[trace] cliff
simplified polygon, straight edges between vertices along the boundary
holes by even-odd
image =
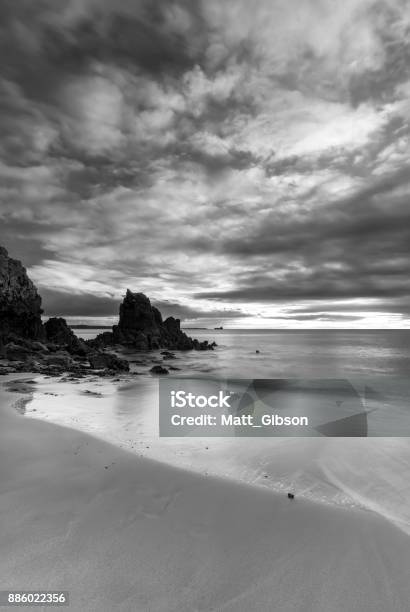
[[[70,330],[63,318],[51,318],[43,325],[41,318],[41,298],[22,264],[17,260],[10,258],[6,249],[0,246],[0,374],[28,371],[56,375],[69,371],[81,376],[86,374],[92,369],[104,375],[108,375],[114,371],[129,371],[128,361],[120,359],[115,355],[90,348]],[[4,359],[7,363],[1,363]]]
[[[10,258],[5,248],[0,247],[0,340],[6,342],[15,336],[33,340],[45,340],[45,333],[41,319],[41,299],[36,288],[27,275],[26,270],[20,261]]]

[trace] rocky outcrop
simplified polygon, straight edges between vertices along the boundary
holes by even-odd
[[[106,348],[118,345],[127,346],[137,350],[167,349],[163,354],[163,359],[176,359],[171,350],[206,350],[214,348],[216,343],[200,342],[187,336],[181,329],[179,320],[169,316],[164,322],[158,309],[152,306],[149,299],[143,293],[133,293],[128,290],[121,305],[118,325],[113,326],[112,332],[104,332],[92,340],[84,341],[76,336],[63,318],[53,317],[42,323],[41,298],[21,263],[9,257],[6,250],[0,246],[0,375],[12,372],[37,372],[45,374],[58,375],[68,372],[76,376],[81,376],[91,373],[102,376],[129,370],[129,361],[120,358],[113,352],[108,352]],[[152,373],[167,373],[167,370],[158,368],[153,368]],[[170,366],[169,369],[179,369]]]
[[[160,347],[160,332],[162,324],[162,317],[160,312],[152,306],[149,299],[143,293],[133,293],[128,289],[126,295],[120,306],[118,325],[113,326],[113,339],[114,343],[129,345],[142,350],[148,350]]]
[[[217,345],[208,343],[208,341],[201,342],[186,335],[180,328],[180,320],[170,317],[163,321],[160,311],[152,305],[148,297],[141,293],[133,293],[128,289],[120,308],[118,325],[113,326],[112,333],[106,332],[89,341],[89,345],[98,348],[115,344],[126,345],[137,350],[146,351],[161,348],[175,350],[211,350]]]
[[[106,369],[118,371],[129,371],[129,363],[127,360],[118,358],[117,356],[110,353],[98,352],[94,352],[88,354],[88,359],[92,368],[97,369]]]
[[[9,257],[7,250],[0,246],[0,360],[6,360],[5,364],[0,364],[0,374],[29,371],[57,375],[68,371],[77,375],[84,375],[93,371],[101,375],[110,375],[114,372],[130,370],[127,360],[119,359],[116,355],[88,347],[86,343],[75,335],[63,318],[51,318],[43,325],[41,317],[41,298],[21,263]]]
[[[154,374],[158,374],[160,375],[167,374],[169,373],[167,369],[160,365],[154,365],[150,370],[151,373]]]
[[[41,319],[41,299],[36,288],[27,275],[26,271],[20,261],[10,258],[6,249],[0,246],[0,340],[5,343],[18,337],[35,340],[44,340],[45,335]]]
[[[53,318],[48,319],[44,326],[48,342],[61,346],[64,346],[69,353],[84,356],[88,353],[88,348],[86,344],[76,336],[72,330],[68,326],[64,318],[53,317]]]

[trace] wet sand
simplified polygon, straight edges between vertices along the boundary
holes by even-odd
[[[410,438],[300,438],[234,438],[158,438],[158,379],[147,374],[136,378],[128,375],[113,379],[90,377],[74,381],[36,376],[32,401],[26,407],[26,417],[40,419],[83,431],[142,457],[146,457],[202,474],[216,475],[281,492],[294,489],[300,498],[346,507],[362,507],[378,513],[410,535]],[[318,398],[300,393],[297,400],[308,409],[308,405],[315,406],[320,402],[330,411],[336,397],[321,394]],[[388,406],[376,412],[383,418],[392,417],[392,412]],[[371,402],[366,409],[373,409],[375,403]]]

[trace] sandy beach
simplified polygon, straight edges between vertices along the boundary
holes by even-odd
[[[86,434],[38,420],[24,418],[13,405],[25,396],[3,390],[0,396],[0,423],[1,589],[62,589],[70,591],[70,610],[161,612],[186,611],[327,611],[406,611],[410,597],[410,541],[404,533],[383,518],[369,511],[333,507],[301,499],[289,500],[285,495],[219,478],[203,476],[131,454]]]
[[[335,437],[299,437],[295,438],[237,437],[230,431],[231,437],[179,437],[165,438],[159,436],[159,416],[158,379],[147,372],[136,377],[129,373],[119,377],[103,378],[90,375],[77,380],[61,377],[31,376],[31,383],[13,384],[11,388],[30,392],[30,401],[25,405],[24,416],[71,428],[93,436],[142,457],[157,460],[168,465],[202,474],[226,478],[284,494],[291,489],[297,492],[298,498],[347,508],[358,507],[373,511],[387,519],[409,535],[410,531],[410,438],[377,437],[357,438]],[[376,385],[385,395],[380,392],[381,400],[366,402],[375,426],[383,428],[385,422],[392,423],[397,415],[407,412],[406,386],[395,403],[383,399],[393,397],[388,388],[395,384],[384,379]],[[307,393],[304,388],[298,393],[278,393],[278,399],[283,407],[288,402],[297,402],[305,413],[320,406],[331,415],[340,391],[346,388],[345,381],[340,381],[341,387],[325,393]]]

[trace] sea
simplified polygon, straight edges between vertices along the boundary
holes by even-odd
[[[159,437],[159,379],[149,372],[150,366],[163,360],[160,351],[144,354],[127,351],[125,357],[131,361],[131,373],[108,378],[92,376],[77,380],[36,376],[34,392],[25,409],[25,417],[41,419],[88,433],[148,460],[158,461],[200,473],[204,478],[213,476],[238,480],[251,486],[266,487],[283,494],[290,491],[314,502],[348,507],[359,507],[382,515],[410,534],[410,347],[410,330],[305,330],[301,331],[253,330],[186,330],[188,334],[201,340],[215,341],[218,346],[214,351],[176,352],[176,360],[162,362],[179,369],[171,373],[178,377],[202,380],[245,379],[308,381],[308,385],[292,386],[292,401],[307,409],[317,405],[337,411],[345,398],[335,401],[335,389],[325,381],[340,381],[342,386],[355,389],[363,401],[363,411],[369,414],[366,437],[263,437],[243,437],[232,435],[225,437]],[[100,329],[80,330],[75,333],[86,339],[97,335]],[[312,381],[324,381],[324,390],[311,385]],[[291,395],[281,395],[285,403]]]
[[[216,341],[218,347],[216,351],[188,353],[182,357],[184,365],[198,373],[213,374],[221,377],[248,378],[311,377],[320,378],[332,378],[356,376],[386,376],[406,377],[410,375],[410,330],[307,330],[302,331],[288,330],[248,330],[244,329],[208,330],[184,329],[187,334],[200,340]],[[103,330],[78,330],[77,334],[85,339],[94,337]]]

